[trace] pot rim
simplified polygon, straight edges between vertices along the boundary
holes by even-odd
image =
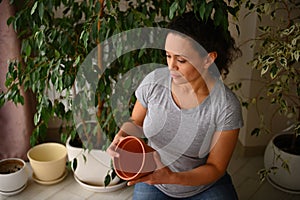
[[[21,171],[23,171],[26,167],[26,163],[23,159],[19,158],[11,157],[13,158],[9,158],[1,159],[0,161],[0,165],[3,161],[4,162],[8,160],[16,160],[22,162],[23,165],[21,169],[15,172],[7,174],[1,174],[0,172],[0,176],[4,177],[7,176],[12,176],[10,175],[21,173]]]
[[[119,176],[124,180],[130,180],[134,179],[141,174],[142,169],[143,170],[145,163],[145,159],[146,150],[144,146],[142,141],[138,138],[134,136],[127,136],[123,139],[122,139],[116,147],[115,149],[117,149],[122,141],[126,139],[133,139],[139,143],[142,148],[143,159],[140,167],[138,172],[135,172],[135,175],[131,176],[125,175],[127,174],[123,172],[120,164],[119,164],[119,168],[121,169],[118,170],[115,165],[117,159],[119,161],[117,162],[120,163],[118,157],[113,159],[114,160],[113,165],[115,169],[115,171],[118,175]],[[128,142],[129,142],[128,140],[125,144]]]
[[[294,158],[300,158],[300,155],[294,154],[283,150],[276,145],[275,146],[274,140],[279,137],[285,135],[292,135],[295,133],[287,132],[282,132],[284,133],[279,133],[274,135],[271,140],[270,143],[271,141],[271,143],[274,147],[275,148],[279,151],[290,156]]]
[[[54,142],[45,142],[47,143],[42,143],[35,146],[28,150],[27,155],[27,156],[30,161],[30,162],[41,163],[50,163],[48,164],[54,163],[58,161],[66,158],[67,156],[67,151],[66,146],[60,143]],[[30,153],[38,148],[42,146],[46,146],[44,145],[49,145],[53,146],[53,145],[57,146],[62,147],[64,148],[64,152],[63,155],[54,160],[48,161],[42,161],[36,160],[30,156]]]

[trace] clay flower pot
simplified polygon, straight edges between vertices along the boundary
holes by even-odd
[[[113,160],[113,165],[116,173],[121,179],[126,180],[131,180],[136,179],[151,173],[156,169],[156,165],[153,156],[154,149],[149,146],[142,140],[136,137],[132,136],[128,136],[119,142],[115,151],[119,153],[119,157],[115,157]]]
[[[22,159],[16,158],[8,158],[0,161],[0,194],[6,195],[10,196],[18,193],[22,191],[26,187],[28,179],[28,172],[26,168],[26,164]]]
[[[33,172],[33,179],[40,183],[44,183],[45,184],[54,182],[57,180],[61,180],[61,176],[62,178],[66,173],[67,150],[65,146],[59,143],[54,143],[48,142],[50,143],[43,143],[33,147],[27,152],[27,156],[30,162]]]

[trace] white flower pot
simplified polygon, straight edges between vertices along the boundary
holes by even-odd
[[[288,139],[290,134],[280,134],[275,136],[274,136],[267,146],[265,151],[264,160],[264,164],[266,169],[273,167],[277,167],[276,174],[270,173],[267,178],[270,183],[275,187],[283,191],[291,193],[300,194],[300,156],[291,154],[284,151],[279,148],[274,144],[278,144],[279,141],[283,139]],[[289,170],[282,167],[282,160],[287,161],[288,166]]]
[[[27,185],[28,177],[29,176],[28,171],[26,164],[23,159],[15,158],[8,158],[0,161],[0,194],[8,196],[14,195],[19,193],[23,190],[24,190]]]
[[[100,150],[92,149],[91,151],[85,150],[81,148],[74,147],[70,145],[70,139],[69,137],[66,144],[68,155],[68,157],[69,161],[73,161],[76,157],[77,161],[77,166],[74,172],[74,174],[78,180],[87,184],[95,186],[104,186],[105,176],[106,178],[107,173],[111,171],[112,167],[111,162],[111,158],[107,152]],[[109,185],[114,185],[118,183],[120,179],[116,176],[110,183]]]

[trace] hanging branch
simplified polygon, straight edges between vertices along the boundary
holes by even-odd
[[[98,36],[97,41],[97,45],[98,67],[100,71],[101,73],[103,69],[102,64],[102,51],[100,43],[100,36]],[[105,102],[101,100],[101,95],[99,92],[97,95],[98,103],[97,114],[97,118],[100,118],[102,113],[104,103]],[[101,24],[101,19],[103,15],[104,1],[105,0],[99,0],[101,8],[100,9],[98,20],[98,25],[97,27],[98,33],[100,32]],[[101,130],[102,129],[98,128],[97,133],[97,145],[99,145],[101,141]],[[101,77],[102,76],[99,76],[99,80]],[[99,35],[101,34],[97,34]]]
[[[97,52],[98,60],[98,67],[101,72],[103,69],[102,65],[102,61],[101,56],[102,58],[102,52],[100,42],[100,35],[97,40],[97,46],[98,54]],[[105,0],[99,0],[101,7],[99,14],[98,20],[98,24],[97,29],[98,29],[98,33],[100,32],[101,24],[101,20],[100,20],[103,15],[104,1]],[[100,118],[101,116],[103,106],[104,102],[101,101],[101,96],[98,92],[97,96],[98,100],[98,104],[97,117]]]

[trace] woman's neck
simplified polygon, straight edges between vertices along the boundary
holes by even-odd
[[[214,85],[216,81],[214,78],[210,78],[205,81],[202,77],[191,82],[184,84],[177,85],[177,84],[172,83],[172,93],[173,99],[177,105],[178,106],[183,109],[188,109],[193,108],[197,106],[202,103],[207,96],[208,96]]]

